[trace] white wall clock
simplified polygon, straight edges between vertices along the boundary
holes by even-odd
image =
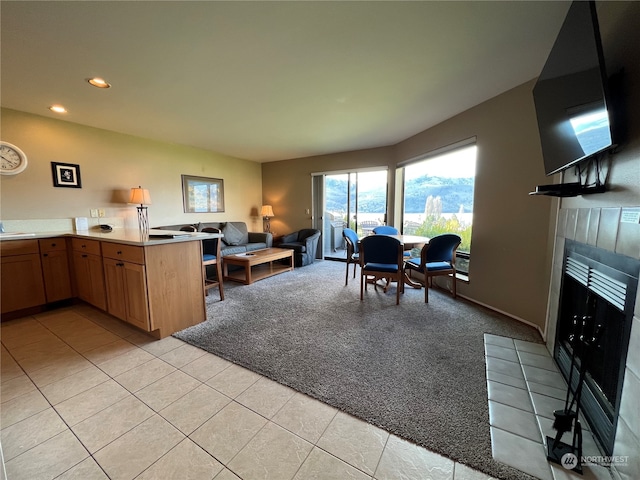
[[[25,170],[27,166],[27,158],[24,152],[16,146],[4,141],[0,141],[0,154],[1,158],[0,169],[0,173],[4,175],[13,175],[18,174]]]

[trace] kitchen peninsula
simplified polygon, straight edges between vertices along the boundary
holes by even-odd
[[[108,233],[93,231],[16,234],[4,234],[0,240],[1,272],[1,309],[3,320],[42,311],[61,301],[78,298],[158,338],[163,338],[173,333],[206,320],[205,300],[203,290],[202,239],[220,236],[216,234],[177,232],[162,230],[151,230],[149,236],[142,236],[137,229],[116,229]]]

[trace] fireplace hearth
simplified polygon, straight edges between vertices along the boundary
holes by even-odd
[[[578,382],[580,366],[585,362],[586,374],[581,400],[581,409],[591,429],[606,455],[612,454],[619,411],[621,393],[640,269],[640,261],[595,247],[566,239],[565,245],[562,282],[554,353],[554,357],[566,381],[571,380],[571,388],[575,391]],[[571,338],[572,334],[598,339],[585,356],[580,348],[574,353]],[[571,374],[572,356],[576,353]]]

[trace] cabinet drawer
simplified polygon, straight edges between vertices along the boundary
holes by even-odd
[[[102,249],[103,253],[103,257],[121,260],[132,263],[140,264],[144,264],[144,249],[140,247],[115,243],[103,242]]]
[[[100,255],[100,242],[95,240],[90,240],[79,238],[72,238],[72,246],[73,250],[95,255]]]
[[[66,250],[66,242],[64,238],[52,238],[48,239],[43,239],[39,240],[40,250],[42,253],[49,252],[62,251]]]
[[[31,240],[12,240],[4,241],[0,242],[0,255],[4,257],[5,256],[16,255],[39,254],[38,240],[33,239]]]

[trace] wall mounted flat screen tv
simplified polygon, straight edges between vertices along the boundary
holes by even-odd
[[[574,1],[570,7],[560,31],[533,91],[544,162],[545,174],[552,175],[615,145],[612,130],[610,104],[608,97],[606,73],[595,5],[594,1]]]

